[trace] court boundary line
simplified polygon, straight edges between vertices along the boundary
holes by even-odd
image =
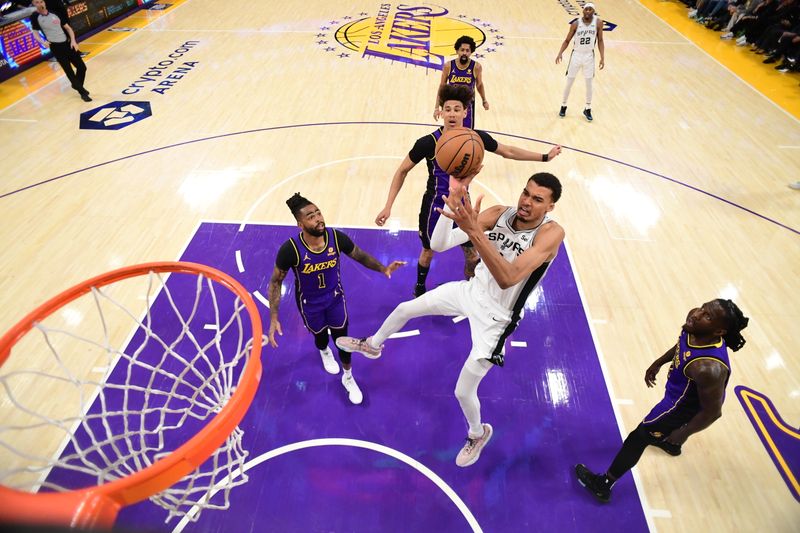
[[[596,355],[607,390],[613,414],[616,420],[622,442],[627,435],[616,401],[616,397],[604,356],[599,344],[580,278],[574,267],[573,254],[565,239],[563,243],[579,296],[595,350]],[[638,472],[638,467],[634,466],[631,472],[636,490],[642,507],[642,511],[648,528],[651,532],[656,533],[657,529],[652,519],[651,513],[652,509],[649,504],[644,490],[643,483]]]
[[[684,34],[648,6],[642,0],[635,3],[643,8],[653,17],[675,33],[688,44],[693,46],[708,57],[765,100],[769,102],[774,106],[796,122],[800,122],[800,119],[777,102],[773,100],[749,81],[741,76],[693,39]]]
[[[34,188],[84,172],[122,161],[174,148],[197,143],[242,135],[298,128],[325,126],[370,125],[391,125],[439,127],[428,123],[424,123],[389,121],[337,121],[328,122],[293,124],[246,130],[215,135],[171,144],[123,156],[76,170],[38,182],[23,187],[0,195],[0,200],[27,190]],[[603,155],[565,145],[560,145],[565,149],[600,159],[639,171],[697,192],[746,212],[772,224],[776,225],[800,236],[800,231],[758,212],[695,186],[642,167]],[[559,144],[531,137],[490,130],[483,130],[489,133],[554,146]]]

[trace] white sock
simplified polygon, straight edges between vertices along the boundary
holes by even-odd
[[[343,369],[343,376],[346,378],[352,377],[352,368],[348,369]]]

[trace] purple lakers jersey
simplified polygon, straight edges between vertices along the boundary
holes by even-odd
[[[725,366],[728,370],[726,385],[730,375],[730,364],[726,344],[722,338],[717,344],[702,346],[694,346],[689,343],[689,333],[682,331],[677,344],[667,379],[665,397],[651,411],[643,420],[644,425],[660,422],[666,422],[677,427],[686,423],[701,410],[696,384],[693,380],[686,375],[686,368],[697,360],[708,359],[717,361]]]
[[[458,66],[459,62],[453,58],[450,65],[450,72],[447,81],[447,85],[465,85],[474,91],[476,83],[476,79],[474,71],[475,61],[471,60],[465,68],[461,70]]]
[[[340,252],[336,232],[330,228],[326,228],[325,245],[321,251],[312,251],[305,242],[301,234],[289,240],[296,249],[299,260],[297,264],[292,266],[295,274],[295,285],[298,304],[302,309],[309,309],[328,306],[334,298],[341,297],[343,292],[340,273]]]
[[[426,187],[426,195],[433,195],[433,207],[444,207],[444,202],[441,195],[449,196],[449,176],[438,164],[433,153],[431,157],[427,158],[428,173],[429,175]],[[437,144],[444,131],[441,127],[430,134]]]

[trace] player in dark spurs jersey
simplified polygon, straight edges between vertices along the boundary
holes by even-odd
[[[453,45],[459,58],[444,64],[439,88],[437,90],[437,95],[433,117],[436,121],[440,118],[442,111],[438,93],[442,86],[449,85],[465,85],[473,92],[473,97],[467,108],[467,113],[462,126],[475,129],[475,102],[474,95],[475,91],[479,92],[484,110],[489,110],[489,103],[486,98],[482,75],[482,65],[470,58],[476,47],[476,43],[472,37],[462,35]]]
[[[377,215],[375,221],[376,225],[383,226],[391,215],[392,206],[403,185],[407,175],[421,160],[426,159],[428,171],[428,179],[419,214],[419,235],[422,245],[417,267],[417,280],[413,295],[419,296],[426,291],[426,281],[433,256],[433,251],[430,245],[431,234],[440,215],[437,210],[445,206],[442,197],[449,193],[449,177],[437,164],[435,158],[436,143],[443,133],[453,128],[462,128],[467,106],[472,99],[472,93],[467,87],[460,85],[444,85],[439,92],[439,98],[442,104],[442,116],[444,125],[431,133],[418,139],[411,150],[397,169],[393,177],[385,206]],[[561,146],[554,146],[546,155],[499,143],[489,134],[480,130],[475,130],[482,140],[486,151],[494,153],[508,159],[523,161],[536,161],[547,162],[561,153]],[[479,258],[469,242],[461,246],[465,256],[464,276],[469,280],[473,275]]]
[[[298,235],[287,240],[278,251],[275,267],[269,285],[270,320],[269,339],[271,346],[278,347],[274,333],[283,334],[278,317],[282,282],[290,269],[294,270],[296,303],[306,327],[313,335],[326,371],[332,374],[338,374],[339,368],[328,345],[329,339],[328,330],[334,339],[347,334],[348,320],[345,297],[340,274],[340,258],[343,253],[368,268],[382,273],[388,277],[405,262],[396,260],[386,267],[359,247],[343,232],[326,227],[324,219],[318,207],[297,193],[286,202],[296,219],[301,231]],[[352,403],[360,404],[364,397],[351,372],[351,353],[339,350],[339,358],[344,369],[342,382]]]
[[[630,434],[605,474],[595,474],[582,464],[575,465],[578,481],[599,500],[606,503],[609,499],[615,481],[636,465],[647,446],[652,445],[662,448],[672,455],[679,455],[683,444],[689,436],[707,428],[721,416],[721,408],[725,398],[725,390],[731,371],[727,349],[737,352],[746,342],[740,333],[748,324],[749,320],[731,300],[716,299],[689,312],[677,343],[649,366],[645,373],[645,382],[649,388],[654,386],[657,373],[664,364],[671,362],[666,384],[665,396]]]
[[[413,300],[399,304],[373,336],[365,338],[341,337],[336,340],[337,346],[348,351],[357,351],[371,358],[380,357],[383,342],[391,335],[401,330],[408,320],[422,316],[466,316],[469,322],[473,345],[461,370],[455,389],[455,394],[469,427],[466,443],[455,459],[461,468],[475,463],[492,435],[492,426],[481,421],[480,404],[477,393],[480,382],[494,365],[504,366],[504,341],[514,331],[524,312],[524,304],[531,293],[542,280],[555,257],[565,234],[563,228],[549,216],[561,194],[561,183],[550,173],[536,173],[528,180],[515,207],[498,205],[480,212],[480,197],[476,202],[474,210],[465,190],[474,175],[460,181],[452,179],[450,195],[445,200],[446,206],[436,224],[430,241],[433,250],[444,251],[471,240],[483,259],[475,270],[475,276],[468,281],[456,281],[443,284]],[[453,219],[459,227],[453,228]]]

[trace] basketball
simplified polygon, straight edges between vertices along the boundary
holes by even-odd
[[[474,130],[467,128],[454,128],[443,133],[436,144],[435,157],[438,166],[447,173],[457,178],[462,178],[479,167],[482,162],[484,154],[484,146],[481,138]]]

